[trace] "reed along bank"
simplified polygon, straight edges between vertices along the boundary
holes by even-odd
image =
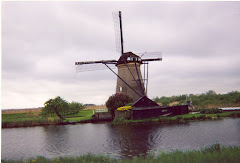
[[[140,156],[129,159],[113,159],[106,155],[95,155],[89,154],[81,156],[73,157],[59,157],[51,159],[50,159],[40,156],[33,158],[25,160],[2,160],[3,163],[26,163],[24,162],[32,163],[45,162],[43,163],[62,162],[67,162],[69,163],[74,162],[88,163],[92,162],[92,163],[96,162],[101,163],[101,162],[108,163],[157,163],[173,162],[171,163],[182,162],[191,163],[193,162],[206,163],[204,162],[219,163],[240,162],[240,147],[238,146],[230,146],[226,147],[219,144],[214,144],[199,150],[195,150],[183,151],[177,150],[170,152],[165,153],[163,150],[160,154],[155,154],[151,153],[145,156]]]

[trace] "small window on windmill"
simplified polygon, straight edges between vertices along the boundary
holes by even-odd
[[[122,92],[123,87],[120,86],[119,89],[120,92]]]

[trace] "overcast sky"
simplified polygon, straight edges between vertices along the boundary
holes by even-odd
[[[112,12],[122,10],[124,46],[124,51],[141,52],[161,51],[163,60],[159,62],[151,62],[149,68],[149,77],[148,94],[149,98],[194,93],[204,93],[209,90],[213,90],[219,93],[227,93],[231,91],[239,90],[240,80],[240,2],[126,2],[51,2],[47,1],[35,2],[2,2],[2,66],[1,105],[2,109],[41,107],[48,99],[60,96],[69,102],[74,101],[83,103],[104,104],[110,95],[115,94],[116,76],[109,70],[76,73],[74,62],[81,61],[111,59],[118,59],[120,54],[116,52],[114,27]]]

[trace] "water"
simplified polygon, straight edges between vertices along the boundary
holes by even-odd
[[[151,152],[171,151],[177,149],[183,150],[198,149],[215,143],[219,143],[223,145],[235,145],[240,146],[240,119],[229,119],[211,121],[193,122],[186,124],[167,125],[159,124],[148,124],[114,125],[109,123],[101,124],[81,124],[77,125],[55,126],[36,127],[22,128],[2,129],[2,142],[1,155],[2,159],[11,159],[11,160],[31,158],[37,156],[42,156],[50,158],[61,156],[76,156],[90,153],[95,154],[107,154],[114,158],[126,158],[134,156],[144,155]]]

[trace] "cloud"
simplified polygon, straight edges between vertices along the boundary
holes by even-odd
[[[122,10],[124,46],[125,51],[142,52],[161,51],[163,55],[163,62],[151,62],[149,66],[149,80],[148,93],[149,97],[173,95],[185,93],[201,93],[213,89],[219,94],[238,89],[240,82],[239,73],[240,33],[238,29],[240,29],[240,5],[236,2],[107,2],[32,2],[28,2],[2,2],[2,108],[42,106],[45,101],[56,96],[61,96],[69,101],[73,100],[86,103],[104,104],[108,97],[115,92],[116,76],[109,70],[76,73],[75,62],[97,60],[118,59],[119,55],[115,50],[115,40],[114,25],[111,12]]]

